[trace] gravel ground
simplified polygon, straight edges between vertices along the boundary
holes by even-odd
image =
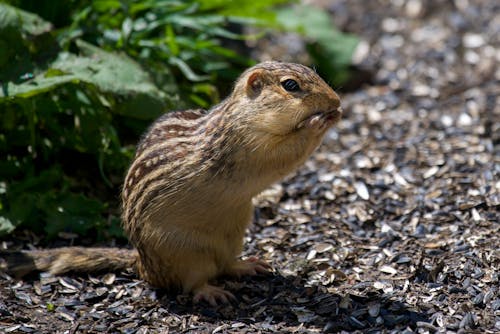
[[[499,269],[500,265],[500,68],[500,4],[496,1],[440,1],[410,0],[374,1],[315,1],[328,8],[339,26],[364,38],[369,51],[361,65],[373,70],[373,85],[342,96],[345,118],[329,134],[324,144],[299,172],[262,194],[256,201],[255,223],[248,234],[245,256],[258,255],[273,264],[275,272],[273,276],[219,281],[238,297],[237,303],[216,308],[192,304],[187,296],[170,296],[159,290],[152,289],[129,273],[55,277],[43,275],[20,281],[0,273],[0,332],[23,333],[154,333],[158,332],[269,333],[353,332],[360,333],[500,333]],[[16,240],[4,240],[2,245],[5,250],[20,245]]]

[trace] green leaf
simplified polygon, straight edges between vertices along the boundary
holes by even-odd
[[[23,75],[28,73],[28,78],[33,71],[32,56],[32,50],[36,50],[39,45],[40,36],[48,32],[51,28],[51,24],[43,20],[38,16],[5,4],[0,4],[0,82],[8,80],[23,80]]]
[[[11,233],[15,228],[14,224],[7,218],[2,216],[0,216],[0,236],[2,236]]]
[[[187,63],[180,58],[176,57],[170,57],[169,60],[171,64],[177,66],[188,79],[195,82],[204,81],[210,78],[209,77],[208,75],[202,76],[204,75],[199,75],[195,73],[194,72]]]
[[[163,113],[168,103],[166,95],[154,85],[149,76],[138,64],[127,56],[104,51],[83,41],[76,42],[80,52],[80,56],[65,52],[60,54],[47,70],[40,72],[31,80],[18,84],[11,81],[5,84],[0,94],[0,103],[3,98],[31,98],[54,90],[58,87],[69,84],[87,84],[96,86],[100,92],[123,96],[124,98],[114,111],[127,116],[145,119],[150,119]]]
[[[337,85],[342,84],[348,77],[349,66],[351,65],[352,59],[355,49],[359,42],[358,38],[351,34],[345,34],[336,29],[332,22],[329,14],[322,9],[311,6],[302,5],[300,6],[288,7],[281,9],[278,13],[278,20],[287,30],[294,30],[304,35],[308,41],[307,49],[317,65],[327,77],[327,79]]]
[[[51,64],[49,69],[38,74],[30,81],[20,84],[8,83],[7,90],[7,95],[3,92],[0,97],[30,97],[48,91],[61,84],[83,82],[95,85],[103,91],[119,94],[142,93],[155,96],[160,99],[165,98],[164,94],[153,85],[147,73],[143,71],[139,65],[131,59],[124,55],[113,54],[102,50],[83,41],[78,40],[76,43],[82,55],[78,56],[70,53],[61,53],[57,59]]]
[[[275,11],[271,10],[275,6],[292,2],[288,0],[243,0],[239,1],[221,0],[198,0],[198,2],[202,11],[214,11],[221,15],[239,17],[252,17],[261,20],[269,25],[273,23],[275,18]]]
[[[0,3],[0,34],[4,31],[9,29],[13,29],[20,32],[32,35],[39,35],[45,33],[51,29],[51,24],[45,21],[37,15],[33,14],[9,5]]]
[[[90,230],[99,225],[103,220],[102,214],[104,207],[100,201],[90,199],[80,194],[74,194],[70,193],[63,196],[50,196],[44,197],[40,204],[42,205],[47,218],[47,224],[45,230],[49,237],[54,237],[60,232],[69,232],[84,235]]]

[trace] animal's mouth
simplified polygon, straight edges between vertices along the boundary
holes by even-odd
[[[325,129],[331,126],[339,120],[342,114],[342,110],[339,106],[339,108],[331,110],[323,111],[319,111],[308,116],[296,125],[297,130],[308,127],[309,128]]]

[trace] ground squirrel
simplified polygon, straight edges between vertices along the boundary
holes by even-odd
[[[255,258],[244,260],[237,259],[242,250],[244,234],[252,216],[252,197],[302,164],[320,143],[327,129],[341,117],[339,97],[314,71],[303,65],[278,62],[263,62],[245,71],[236,82],[232,93],[223,101],[209,110],[187,110],[167,113],[154,122],[139,143],[135,157],[125,179],[122,195],[124,229],[135,250],[72,247],[23,253],[32,261],[28,266],[14,263],[12,270],[21,274],[33,269],[47,270],[55,274],[71,271],[88,271],[134,267],[142,279],[157,287],[174,288],[194,295],[194,301],[204,300],[214,305],[234,298],[231,293],[209,283],[221,275],[248,275],[269,272],[269,264]]]

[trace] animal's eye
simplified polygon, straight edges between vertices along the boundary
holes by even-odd
[[[299,91],[300,89],[300,87],[298,83],[294,80],[290,79],[287,79],[283,81],[282,80],[281,84],[284,89],[291,92]]]

